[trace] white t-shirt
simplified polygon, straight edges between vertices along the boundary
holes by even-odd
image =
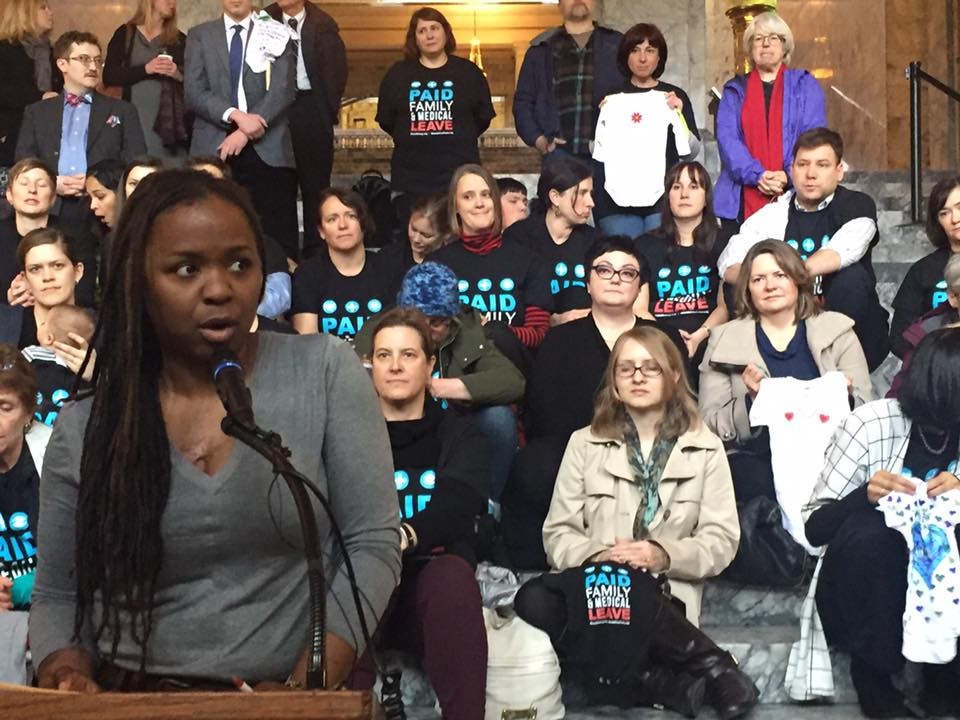
[[[792,378],[767,378],[761,381],[759,392],[750,409],[749,419],[752,426],[767,426],[770,438],[771,460],[777,499],[782,512],[784,527],[796,541],[814,555],[819,552],[807,542],[801,510],[809,501],[824,463],[824,454],[835,429],[842,419],[850,413],[847,378],[839,371],[831,371],[814,380],[803,381]]]
[[[954,659],[960,634],[960,561],[954,529],[960,516],[960,490],[951,490],[933,498],[927,497],[926,482],[914,479],[917,488],[914,496],[896,491],[881,498],[876,508],[884,514],[886,525],[904,535],[910,554],[907,576],[906,604],[903,619],[903,656],[913,662],[944,664]]]
[[[605,190],[620,207],[648,207],[654,205],[663,194],[663,181],[666,171],[665,149],[669,127],[673,126],[677,152],[682,156],[690,154],[689,131],[680,113],[667,106],[666,93],[656,91],[633,93],[621,93],[609,96],[602,103],[594,142],[593,159],[604,163],[605,177]]]

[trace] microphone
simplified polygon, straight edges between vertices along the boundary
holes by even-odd
[[[255,427],[251,393],[244,381],[244,369],[237,356],[233,351],[225,347],[221,347],[215,350],[210,360],[210,365],[213,375],[213,381],[219,396],[230,418],[241,425],[251,428]]]

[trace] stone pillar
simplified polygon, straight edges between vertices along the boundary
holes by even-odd
[[[179,27],[185,32],[194,26],[212,19],[222,14],[222,6],[220,0],[190,0],[190,2],[180,2],[177,9],[178,13]],[[260,3],[254,2],[255,7],[260,5]]]

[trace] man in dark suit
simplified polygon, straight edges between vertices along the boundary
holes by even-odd
[[[346,85],[347,73],[346,51],[336,23],[332,17],[311,2],[304,0],[278,0],[265,9],[273,18],[290,26],[298,36],[297,58],[297,98],[289,113],[289,120],[303,205],[304,231],[302,256],[306,258],[316,253],[321,244],[317,228],[318,200],[321,191],[329,186],[333,163],[334,127],[338,122],[341,99]]]
[[[253,17],[251,0],[221,0],[224,14],[216,19],[193,27],[188,34],[185,59],[184,86],[186,103],[195,113],[190,155],[216,155],[229,162],[234,179],[248,190],[266,233],[276,240],[291,259],[298,257],[299,233],[296,210],[296,187],[295,160],[287,117],[288,110],[296,98],[296,59],[294,43],[288,42],[283,52],[271,62],[267,72],[255,72],[248,63],[247,46],[257,20]]]
[[[64,92],[54,97],[27,106],[15,153],[16,158],[37,157],[57,172],[57,191],[60,206],[53,209],[62,227],[77,232],[86,231],[93,219],[85,193],[85,176],[88,167],[109,158],[127,162],[147,151],[136,109],[131,104],[96,92],[103,63],[100,43],[96,36],[85,32],[69,31],[60,36],[54,45],[56,64],[64,79]]]

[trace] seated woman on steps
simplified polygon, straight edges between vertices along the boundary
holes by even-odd
[[[960,659],[956,658],[960,619],[960,593],[954,579],[960,571],[955,539],[958,526],[949,518],[960,515],[960,480],[956,477],[960,443],[960,329],[944,328],[927,335],[917,349],[896,399],[877,400],[855,409],[838,428],[827,451],[823,470],[807,509],[806,534],[812,545],[827,545],[816,588],[816,602],[827,642],[851,655],[851,676],[863,714],[872,718],[954,715],[960,706]]]
[[[542,536],[550,566],[560,573],[546,575],[523,585],[514,602],[519,616],[547,632],[595,699],[625,706],[660,703],[695,717],[704,693],[724,720],[743,716],[756,702],[757,692],[750,679],[738,669],[734,660],[697,628],[703,579],[718,574],[732,560],[740,537],[733,490],[722,442],[702,423],[683,370],[683,356],[667,336],[655,328],[637,327],[622,334],[613,347],[591,425],[572,434],[562,463]],[[602,585],[600,575],[617,577],[616,588],[631,587],[630,595],[611,608],[590,592],[592,584]],[[668,580],[673,595],[685,605],[686,618],[660,588]],[[615,628],[608,626],[613,609],[620,611]],[[603,643],[597,643],[601,632],[607,633]]]

